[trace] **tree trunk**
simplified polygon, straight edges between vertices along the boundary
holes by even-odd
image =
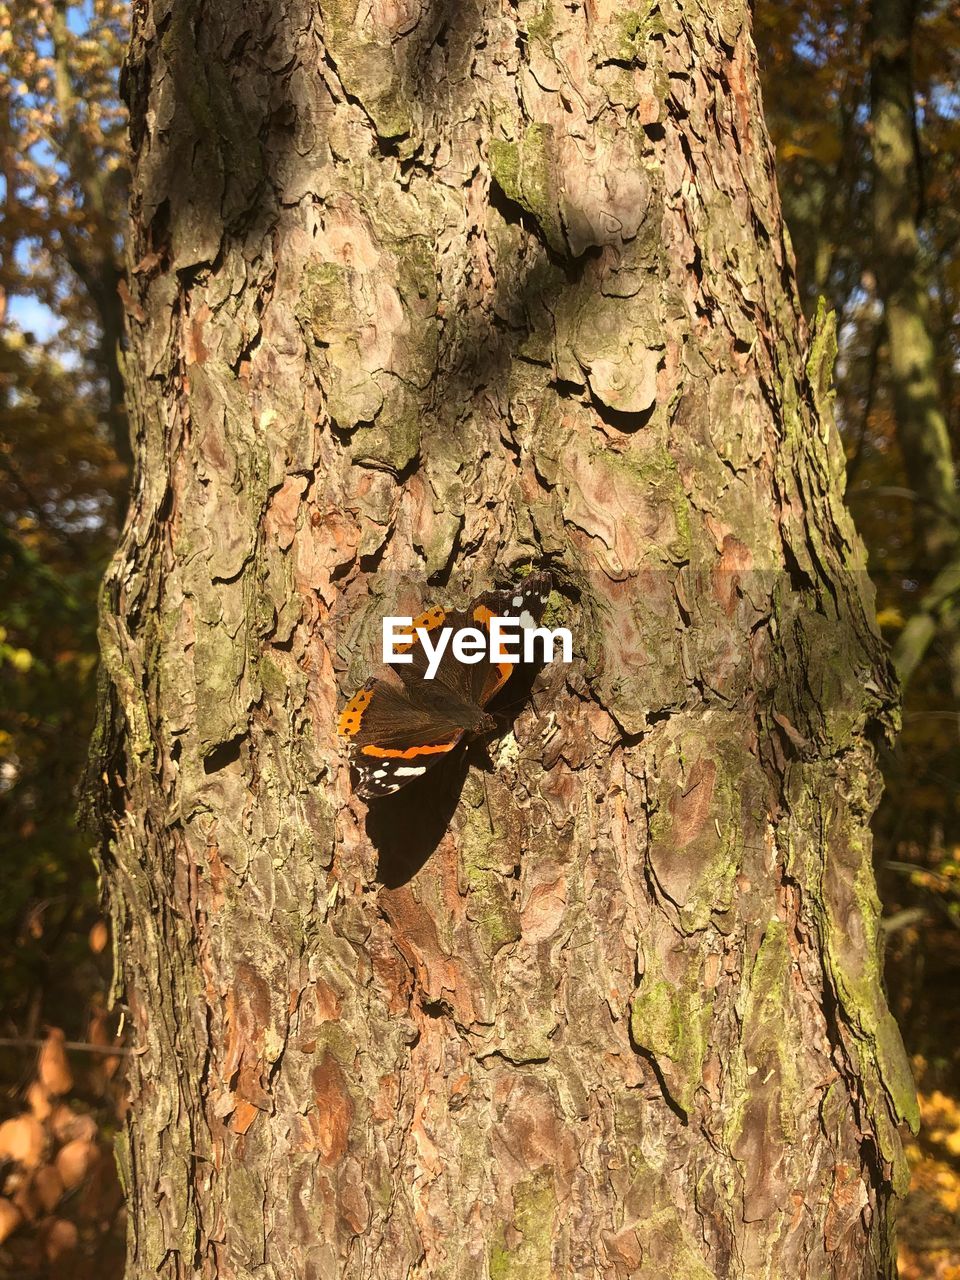
[[[139,9],[126,73],[134,155],[131,275],[129,393],[138,467],[130,519],[105,587],[102,638],[108,682],[97,746],[104,856],[132,1042],[130,1115],[119,1156],[130,1201],[130,1280],[146,1277],[870,1277],[894,1275],[889,1207],[905,1176],[897,1123],[917,1116],[908,1064],[884,1000],[868,824],[879,786],[871,742],[890,727],[894,701],[857,538],[841,501],[843,459],[830,411],[834,332],[824,316],[808,339],[798,306],[761,109],[746,3],[675,2],[628,13],[608,0],[564,7],[521,0],[454,4],[155,0]],[[457,602],[545,562],[555,571],[554,606],[578,641],[574,666],[546,668],[492,750],[493,770],[458,759],[370,809],[353,795],[335,736],[335,709],[363,678],[380,617],[435,600]]]

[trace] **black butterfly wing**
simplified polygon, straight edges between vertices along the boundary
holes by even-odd
[[[359,776],[358,794],[368,799],[392,793],[425,772],[454,749],[479,715],[464,702],[464,690],[442,678],[440,669],[435,680],[425,678],[430,659],[419,632],[424,631],[436,642],[442,627],[459,628],[464,622],[464,615],[433,606],[417,616],[393,648],[409,660],[391,665],[384,678],[370,678],[345,707],[338,722],[338,732],[349,740],[352,764]],[[440,663],[448,676],[460,669],[460,663]]]
[[[516,618],[521,622],[521,634],[514,633],[507,647],[522,662],[522,629],[538,626],[543,616],[552,588],[552,577],[548,571],[531,575],[508,588],[484,593],[475,599],[466,611],[429,610],[413,623],[414,628],[423,627],[430,633],[447,626],[451,633],[433,680],[426,680],[427,656],[418,638],[408,648],[413,661],[395,668],[402,681],[420,699],[434,700],[466,728],[473,728],[483,709],[507,682],[517,665],[514,661],[490,662],[487,657],[476,663],[461,662],[454,656],[453,635],[462,628],[471,628],[485,633],[489,646],[490,626],[493,617]]]
[[[453,637],[460,629],[477,626],[466,612],[435,609],[427,612],[413,622],[414,633],[419,628],[427,630],[432,643],[438,643],[440,628],[449,628],[449,635],[438,666],[432,678],[427,680],[429,657],[418,634],[408,645],[397,645],[397,649],[411,658],[410,662],[398,664],[393,670],[415,698],[433,703],[448,704],[448,709],[453,716],[472,704],[472,666],[457,661],[453,652]],[[465,727],[470,722],[468,716],[464,721]]]
[[[523,630],[540,625],[552,588],[552,577],[548,571],[531,575],[506,589],[485,593],[474,602],[469,613],[472,620],[471,625],[480,627],[489,633],[491,618],[497,617],[518,619],[521,625],[519,634],[513,631],[507,649],[514,654],[519,650],[522,663]],[[519,662],[484,663],[472,668],[470,692],[472,700],[480,707],[485,707],[503,687],[514,671]]]
[[[346,705],[338,721],[338,733],[349,741],[351,762],[359,777],[356,793],[365,798],[375,798],[393,793],[408,782],[420,776],[454,749],[463,736],[463,727],[451,721],[435,703],[419,700],[409,688],[375,678],[367,681]]]
[[[484,593],[465,611],[447,611],[437,605],[414,618],[406,639],[394,647],[411,660],[391,667],[389,677],[369,679],[347,704],[338,720],[338,733],[350,742],[351,762],[359,775],[358,794],[368,799],[391,794],[444,758],[481,719],[482,709],[513,674],[514,662],[491,663],[486,657],[474,664],[460,662],[453,653],[453,634],[468,626],[489,634],[491,617],[517,617],[523,626],[539,625],[553,583],[549,573],[534,574],[509,589]],[[443,626],[452,630],[433,679],[426,679],[429,657],[417,630],[424,630],[436,640]]]

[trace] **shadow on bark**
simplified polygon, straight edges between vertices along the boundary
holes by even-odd
[[[450,757],[433,767],[421,778],[409,783],[394,795],[368,801],[366,832],[378,855],[377,881],[388,889],[398,888],[414,877],[437,848],[450,826],[471,766],[486,774],[496,772],[485,741],[479,738],[457,748]],[[538,710],[533,688],[545,664],[519,664],[507,687],[488,707],[497,724],[496,736],[503,739],[512,729],[515,721],[530,702]]]
[[[458,804],[467,774],[467,757],[464,749],[458,749],[446,760],[435,766],[422,778],[410,783],[393,795],[370,801],[366,818],[367,835],[378,854],[377,881],[388,889],[398,888],[414,877],[436,849],[447,830]]]
[[[295,82],[257,63],[258,32],[265,23],[278,41],[291,36],[261,0],[242,8],[229,7],[235,21],[227,44],[222,27],[193,3],[166,10],[158,22],[159,46],[175,90],[165,143],[144,159],[135,204],[148,236],[136,250],[173,265],[185,285],[222,260],[225,240],[244,238],[254,227],[265,229],[276,221],[282,203],[286,165],[298,159],[295,121],[310,105],[298,100]],[[441,430],[449,429],[449,406],[457,406],[458,421],[468,414],[477,395],[506,387],[511,363],[524,343],[550,350],[557,301],[595,269],[603,247],[592,244],[576,256],[552,243],[533,215],[492,181],[488,201],[506,222],[523,228],[528,237],[519,261],[498,280],[486,306],[470,308],[464,324],[447,329],[428,396],[427,414]],[[476,90],[470,75],[471,55],[484,35],[484,10],[473,1],[433,0],[401,45],[400,79],[415,92],[427,118],[419,123],[425,129],[456,113],[461,99],[468,103]],[[144,144],[150,70],[137,51],[128,58],[121,83],[134,121],[132,144],[136,156]],[[605,422],[626,433],[645,425],[653,411],[640,415],[616,413],[592,398],[584,380],[556,386],[562,397],[592,403]],[[384,155],[408,153],[417,129],[396,139],[374,133]],[[415,167],[426,165],[417,146],[402,164]],[[455,542],[446,563],[448,573],[459,549]],[[291,59],[302,61],[303,53],[290,46]],[[535,364],[548,362],[538,355],[526,358]]]

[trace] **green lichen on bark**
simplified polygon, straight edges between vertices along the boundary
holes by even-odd
[[[686,958],[680,980],[665,977],[659,958],[652,952],[647,958],[639,992],[631,1002],[630,1025],[633,1042],[657,1062],[675,1102],[686,1115],[691,1113],[696,1093],[701,1084],[703,1067],[709,1047],[709,1032],[713,1009],[712,1001],[705,995],[702,983],[702,966],[692,958]]]
[[[916,1090],[898,1026],[886,1007],[882,985],[882,951],[879,927],[880,907],[872,865],[870,832],[857,826],[848,832],[844,859],[848,866],[852,854],[856,861],[850,883],[854,914],[836,911],[829,899],[825,906],[826,933],[825,938],[828,967],[840,1000],[851,1023],[867,1043],[898,1118],[906,1122],[916,1133],[920,1120]]]
[[[380,383],[364,366],[357,329],[357,306],[354,294],[360,286],[356,272],[338,263],[315,261],[308,263],[301,282],[295,312],[302,329],[311,338],[315,348],[308,342],[308,353],[326,390],[327,411],[339,430],[350,431],[362,423],[372,423],[382,408],[384,396]]]
[[[852,625],[842,625],[829,607],[821,611],[812,592],[804,602],[782,581],[775,582],[773,595],[779,641],[786,663],[803,663],[803,682],[780,681],[774,691],[775,707],[803,736],[834,756],[857,749],[864,726],[872,721],[888,722],[889,705],[880,682],[853,680],[843,675],[863,662],[863,638]]]
[[[675,1207],[665,1206],[647,1219],[637,1224],[636,1230],[642,1251],[640,1267],[634,1274],[646,1280],[681,1280],[720,1280],[720,1275],[706,1265],[700,1248],[693,1234],[681,1219]]]
[[[743,1055],[742,1097],[727,1129],[728,1142],[734,1148],[744,1112],[748,1108],[755,1089],[774,1094],[773,1108],[779,1125],[778,1139],[785,1143],[795,1140],[797,1133],[797,1102],[802,1085],[797,1069],[796,1056],[784,1031],[785,1022],[792,1028],[794,1023],[791,995],[791,971],[793,963],[784,922],[776,918],[768,923],[749,978],[746,1003],[742,1017],[741,1048]]]
[[[131,750],[135,756],[148,760],[153,756],[150,708],[142,684],[136,680],[114,627],[102,621],[98,629],[98,643],[104,670],[109,676],[126,720]],[[107,731],[103,725],[98,728],[101,743],[106,743]]]
[[[737,876],[741,868],[745,845],[759,840],[764,824],[764,779],[756,761],[736,735],[734,723],[724,715],[706,721],[700,739],[680,738],[675,730],[667,729],[656,746],[656,772],[650,783],[648,802],[651,810],[648,855],[657,882],[678,909],[679,920],[685,933],[700,932],[712,924],[720,928],[734,901]]]
[[[631,9],[615,14],[602,38],[601,48],[608,60],[624,64],[645,66],[657,56],[650,46],[654,36],[665,33],[667,28],[658,5],[653,4],[647,10]]]
[[[833,372],[838,351],[836,321],[836,313],[828,308],[826,300],[820,296],[812,328],[806,363],[806,371],[815,400],[817,415],[823,430],[834,420],[832,407],[836,394],[833,382]]]
[[[302,327],[310,333],[317,344],[327,345],[335,334],[339,333],[352,318],[351,287],[352,274],[349,268],[339,263],[320,261],[311,261],[304,272],[294,312]]]
[[[519,143],[492,139],[489,150],[491,171],[496,182],[507,197],[533,216],[547,244],[557,253],[564,253],[566,248],[561,226],[557,193],[558,187],[553,125],[533,123],[525,129]]]
[[[422,236],[410,236],[395,242],[394,251],[397,264],[397,287],[404,309],[410,332],[397,338],[399,346],[399,363],[404,377],[419,388],[427,387],[436,373],[439,335],[439,328],[436,315],[438,300],[435,251],[427,238]]]
[[[477,924],[486,950],[491,957],[504,946],[520,939],[521,931],[518,913],[508,894],[503,869],[502,845],[512,837],[517,842],[517,834],[490,829],[486,805],[482,800],[478,807],[467,806],[461,833],[461,864],[468,893],[467,916]]]
[[[848,753],[838,777],[835,766],[821,764],[795,765],[789,780],[792,837],[788,868],[808,890],[820,924],[825,968],[851,1037],[848,1043],[853,1068],[862,1078],[869,1115],[882,1155],[892,1168],[892,1181],[899,1192],[904,1190],[910,1176],[891,1114],[917,1131],[920,1115],[911,1071],[898,1026],[888,1011],[883,992],[879,901],[872,867],[871,838],[866,822],[872,807],[867,771],[859,753]],[[821,800],[832,788],[841,790],[851,803],[852,812],[833,812]]]
[[[558,30],[557,18],[550,0],[541,0],[538,6],[538,10],[533,16],[526,18],[526,30],[530,39],[540,41],[549,46],[551,36]]]
[[[418,455],[424,411],[422,395],[436,374],[438,334],[435,262],[423,237],[408,236],[381,250],[381,266],[362,270],[327,261],[310,262],[300,285],[295,315],[308,340],[308,352],[326,396],[326,409],[338,430],[357,433],[349,444],[353,461],[401,473]],[[374,277],[390,262],[396,270],[395,298],[401,310],[372,351],[369,340],[372,318],[369,314],[369,294],[380,286]],[[365,214],[354,212],[358,225],[366,231],[368,220]]]
[[[664,509],[668,509],[673,515],[673,527],[666,521],[660,524],[656,541],[648,544],[645,550],[649,561],[672,565],[687,563],[692,555],[692,543],[689,500],[683,489],[676,460],[668,450],[657,442],[622,453],[609,450],[594,449],[591,453],[592,464],[599,468],[607,467],[629,477],[636,490],[638,501],[657,507],[661,521]]]
[[[827,463],[827,479],[840,495],[845,489],[846,457],[835,421],[834,404],[836,393],[834,382],[834,369],[838,348],[837,344],[836,313],[828,308],[825,300],[821,296],[812,327],[805,369],[819,424],[819,435],[823,445]]]
[[[459,476],[445,468],[434,478],[428,461],[427,468],[434,497],[433,508],[433,520],[426,523],[414,536],[414,545],[423,557],[426,571],[429,577],[448,563],[464,520],[464,486]]]
[[[378,39],[372,32],[372,24],[369,14],[359,15],[357,0],[321,0],[320,6],[328,49],[335,62],[342,83],[363,106],[375,126],[378,136],[387,140],[407,137],[414,126],[413,105],[405,88],[395,52],[387,31]]]
[[[491,1247],[489,1266],[489,1280],[548,1280],[554,1273],[551,1261],[553,1233],[558,1209],[556,1194],[550,1172],[544,1172],[516,1184],[513,1190],[514,1213],[511,1225],[521,1238],[513,1247],[507,1245],[504,1232],[500,1241]]]
[[[402,473],[419,453],[423,426],[423,408],[418,397],[401,381],[388,375],[381,375],[385,385],[384,402],[372,425],[360,424],[351,442],[351,459],[361,465],[385,468],[396,474]]]

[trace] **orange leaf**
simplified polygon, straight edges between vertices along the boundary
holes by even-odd
[[[45,1212],[50,1213],[56,1208],[64,1189],[62,1180],[54,1165],[44,1165],[37,1172],[34,1178],[34,1187],[38,1201]]]
[[[58,1152],[55,1163],[66,1190],[73,1190],[83,1181],[98,1156],[97,1148],[92,1142],[80,1138],[69,1142]]]
[[[47,1231],[44,1246],[47,1259],[52,1263],[76,1249],[79,1237],[77,1226],[71,1221],[63,1219],[53,1221]]]
[[[51,1097],[67,1093],[73,1087],[73,1077],[64,1048],[64,1033],[60,1028],[51,1027],[41,1050],[38,1068],[38,1076],[41,1084]]]
[[[21,1214],[8,1199],[0,1197],[0,1244],[8,1238],[21,1222]]]
[[[14,1160],[30,1169],[35,1168],[39,1163],[44,1147],[44,1133],[42,1127],[35,1117],[29,1114],[22,1114],[3,1123],[0,1127],[0,1159],[5,1157]]]

